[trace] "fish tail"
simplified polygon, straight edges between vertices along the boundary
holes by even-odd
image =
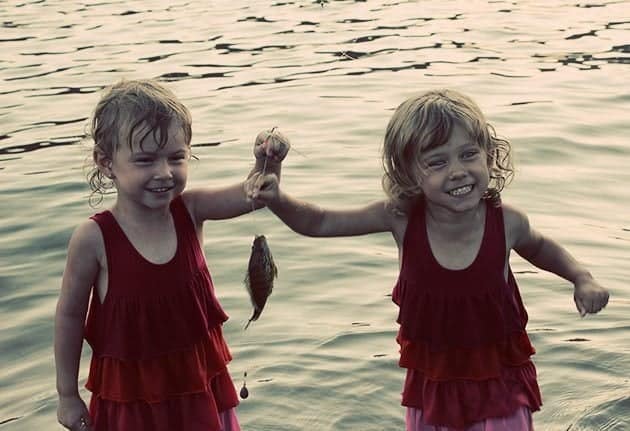
[[[255,308],[255,309],[251,317],[245,326],[244,330],[246,330],[249,326],[251,322],[258,320],[262,310],[259,310]]]
[[[243,330],[246,331],[244,330],[248,330],[247,329],[252,321],[253,321],[253,318],[252,318],[250,319],[249,319],[245,326]]]

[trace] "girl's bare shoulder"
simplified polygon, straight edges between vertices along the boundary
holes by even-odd
[[[388,221],[391,232],[400,248],[402,245],[406,230],[408,221],[408,213],[410,210],[409,204],[403,207],[397,205],[391,200],[384,201],[385,216]]]
[[[528,220],[526,213],[522,210],[516,207],[511,204],[506,203],[502,200],[501,206],[503,210],[504,222],[507,226],[514,227],[518,227]]]
[[[105,253],[104,241],[102,232],[95,220],[88,219],[77,226],[74,230],[70,239],[68,247],[69,252],[74,252],[86,259],[93,258],[100,261]]]
[[[403,224],[406,225],[407,216],[405,210],[398,207],[391,199],[385,199],[383,200],[374,202],[368,205],[364,208],[364,212],[379,220],[383,224],[384,228],[383,230],[393,230],[395,227]]]
[[[516,246],[524,240],[522,239],[529,237],[531,230],[529,220],[525,212],[514,206],[503,202],[501,204],[503,211],[504,224],[506,236],[506,241],[509,247],[512,248]]]

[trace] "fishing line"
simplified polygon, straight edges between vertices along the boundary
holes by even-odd
[[[265,152],[263,168],[261,173],[259,177],[260,178],[264,177],[266,170],[267,165],[268,157]],[[268,135],[263,143],[263,145],[267,143],[269,139],[273,137],[275,132],[277,128],[277,126],[275,126],[269,131],[269,135]],[[251,212],[252,216],[252,222],[255,227],[255,218],[254,213],[256,209],[255,206],[255,202],[252,198],[252,208]]]
[[[249,391],[246,384],[247,376],[247,368],[246,366],[243,375],[243,384],[240,390],[239,394],[242,399],[246,399],[249,395]],[[262,170],[258,178],[264,178],[266,172],[268,157],[266,153],[267,149],[265,148],[264,161]],[[262,145],[268,144],[269,139],[272,139],[277,128],[275,125],[269,132]],[[253,225],[256,228],[255,216],[254,213],[256,209],[255,205],[255,201],[252,199],[251,217]],[[244,333],[247,328],[251,322],[251,319],[245,326],[241,333],[241,337],[244,337]],[[254,238],[258,237],[254,228]]]

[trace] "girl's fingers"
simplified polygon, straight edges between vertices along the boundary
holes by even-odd
[[[246,196],[248,200],[256,199],[260,198],[261,192],[262,192],[270,188],[274,183],[276,177],[273,174],[263,175],[260,173],[254,173],[245,183],[244,187],[245,189]]]
[[[596,312],[595,307],[595,301],[592,299],[590,299],[586,301],[585,308],[588,313],[594,313]]]
[[[256,136],[255,143],[256,146],[260,146],[264,144],[265,144],[266,141],[270,134],[270,131],[265,130],[263,131],[262,131]]]
[[[75,423],[70,429],[73,431],[92,431],[91,422],[89,415],[82,415]]]
[[[272,158],[276,160],[281,160],[285,157],[289,150],[290,144],[287,138],[279,131],[275,130],[269,134],[263,142],[264,147],[266,156]]]
[[[609,295],[607,291],[601,291],[603,292],[598,292],[598,293],[592,300],[592,313],[596,313],[602,310],[607,304],[609,299]]]
[[[277,193],[277,177],[274,173],[259,177],[256,183],[254,193],[254,198],[259,199],[264,201],[268,201],[273,199]]]
[[[266,177],[268,176],[259,175],[256,180],[254,184],[254,188],[256,191],[260,191],[263,187],[266,181]]]
[[[587,312],[585,307],[581,299],[577,297],[574,297],[574,302],[575,300],[576,307],[581,317],[583,317],[585,316]]]
[[[245,181],[244,185],[244,189],[246,196],[248,200],[250,200],[255,196],[253,196],[256,191],[256,184],[261,176],[259,172],[257,172],[253,174]]]
[[[258,178],[256,182],[256,191],[259,193],[266,190],[270,188],[270,187],[273,183],[273,175],[266,175]]]
[[[599,293],[584,298],[576,296],[574,299],[579,312],[582,317],[588,313],[594,314],[602,310],[606,306],[608,302],[609,296],[607,292],[597,292]]]
[[[256,137],[254,148],[254,154],[257,159],[266,158],[272,159],[274,161],[278,162],[284,160],[290,148],[290,144],[288,138],[280,132],[279,132],[275,126],[273,129],[261,131]]]

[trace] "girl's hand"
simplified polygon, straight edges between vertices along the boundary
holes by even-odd
[[[73,396],[60,396],[57,414],[59,423],[70,431],[91,431],[92,427],[91,418],[84,402],[77,394]]]
[[[590,277],[576,281],[574,288],[574,300],[581,317],[583,317],[588,313],[596,313],[605,307],[609,299],[609,294],[607,290]]]
[[[245,183],[245,190],[248,201],[255,201],[260,202],[266,205],[277,200],[280,194],[278,177],[274,174],[270,174],[262,175],[259,171],[250,177]]]
[[[256,159],[262,159],[266,157],[271,161],[278,163],[284,160],[290,148],[290,143],[287,137],[285,136],[274,127],[273,129],[260,132],[255,139],[254,152]]]

